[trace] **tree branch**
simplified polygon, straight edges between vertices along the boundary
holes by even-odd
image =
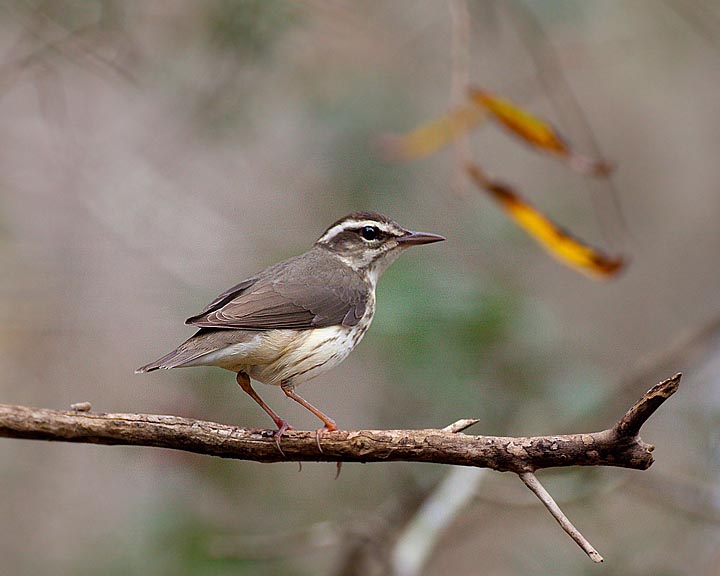
[[[313,432],[291,430],[282,436],[282,454],[275,443],[274,431],[242,428],[173,416],[138,414],[92,413],[90,403],[76,403],[71,412],[0,404],[0,437],[115,445],[131,445],[168,448],[221,457],[267,462],[302,461],[352,462],[405,461],[450,464],[514,472],[543,503],[563,528],[595,562],[602,562],[602,557],[568,519],[534,474],[538,469],[569,466],[612,466],[646,470],[653,462],[653,446],[645,443],[638,437],[641,427],[663,402],[677,391],[681,375],[677,374],[651,388],[623,416],[613,428],[591,433],[529,437],[468,436],[460,432],[478,422],[472,419],[459,420],[443,429],[407,430],[371,430],[326,432],[319,437]]]
[[[529,437],[471,436],[456,432],[453,424],[446,430],[367,430],[326,432],[321,436],[322,452],[318,449],[315,432],[290,430],[282,436],[283,455],[278,450],[271,430],[250,429],[172,416],[159,415],[98,413],[87,411],[64,411],[0,404],[0,437],[115,445],[131,445],[168,448],[221,457],[266,462],[299,461],[357,462],[406,461],[485,467],[500,471],[531,472],[543,468],[570,466],[615,466],[645,470],[653,463],[652,446],[644,443],[637,435],[640,427],[661,403],[676,391],[680,378],[679,374],[651,388],[613,428],[593,433]]]

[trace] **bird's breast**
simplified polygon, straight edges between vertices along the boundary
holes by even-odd
[[[276,385],[286,382],[296,385],[313,378],[337,365],[344,360],[361,340],[371,323],[375,308],[374,293],[367,303],[366,312],[356,326],[331,326],[295,332],[289,337],[284,330],[279,332],[277,339],[283,339],[283,351],[272,362],[248,366],[247,371],[252,378],[264,383]],[[268,338],[271,342],[277,338],[268,333]]]
[[[234,343],[229,343],[202,357],[195,365],[215,365],[235,372],[243,371],[256,380],[267,384],[276,385],[286,382],[295,385],[308,380],[330,369],[344,360],[361,340],[371,323],[375,310],[375,296],[373,291],[369,295],[363,316],[355,326],[338,325],[302,330],[278,329],[261,331]]]

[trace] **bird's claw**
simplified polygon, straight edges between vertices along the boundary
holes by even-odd
[[[324,454],[320,441],[325,432],[331,431],[337,431],[338,429],[337,425],[333,421],[325,422],[325,426],[316,430],[316,444],[320,453]]]
[[[323,427],[316,430],[316,442],[318,449],[321,454],[324,454],[320,441],[324,433],[330,431],[330,432],[339,430],[334,421],[328,421]],[[337,480],[340,475],[342,467],[342,462],[338,461],[335,466],[337,466],[335,478]]]
[[[292,430],[295,429],[284,420],[277,423],[278,425],[278,429],[274,435],[274,439],[277,447],[281,455],[285,458],[285,454],[280,445],[280,440],[283,434],[288,430]]]

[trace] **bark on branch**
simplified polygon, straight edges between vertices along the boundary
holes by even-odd
[[[169,448],[222,457],[267,462],[295,461],[358,462],[401,461],[428,462],[491,468],[498,471],[531,472],[544,468],[567,466],[614,466],[646,470],[653,463],[652,446],[643,442],[638,435],[641,426],[660,405],[678,389],[679,374],[651,388],[622,418],[613,428],[593,433],[529,437],[470,436],[454,431],[453,425],[445,429],[405,430],[367,430],[326,432],[321,436],[319,448],[315,432],[290,430],[281,437],[284,456],[278,451],[271,430],[250,429],[172,416],[140,414],[119,414],[82,411],[61,411],[0,404],[0,437],[115,445],[132,445]]]

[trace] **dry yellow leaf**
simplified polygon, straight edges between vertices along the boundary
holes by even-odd
[[[397,160],[407,160],[425,157],[437,151],[477,125],[487,117],[487,112],[473,104],[467,104],[456,108],[438,118],[425,124],[402,136],[385,136],[379,141],[385,156]]]
[[[523,229],[553,256],[560,261],[590,276],[604,278],[614,277],[624,266],[624,260],[620,257],[609,256],[574,237],[516,194],[509,186],[493,181],[487,177],[480,167],[471,163],[467,168],[468,173],[478,187],[490,194],[517,225]]]

